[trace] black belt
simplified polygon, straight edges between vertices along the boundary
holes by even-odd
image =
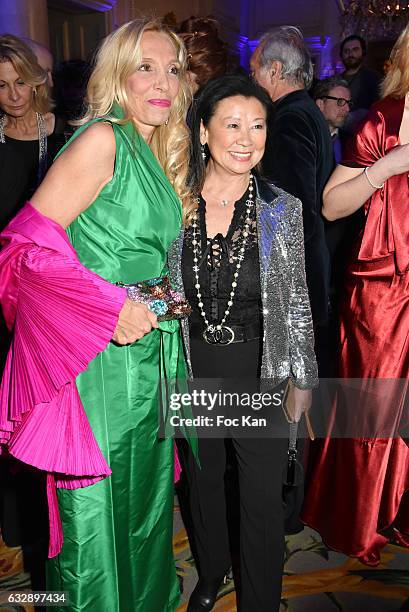
[[[221,329],[217,329],[217,324],[212,332],[207,331],[202,323],[190,323],[190,334],[192,338],[201,340],[209,344],[216,346],[225,346],[232,343],[247,342],[253,340],[259,339],[261,334],[261,326],[259,322],[243,325],[224,325]]]

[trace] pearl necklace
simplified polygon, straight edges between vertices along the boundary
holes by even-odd
[[[234,341],[234,331],[229,327],[225,325],[226,320],[230,313],[230,309],[233,304],[241,263],[244,258],[244,254],[249,233],[249,228],[251,221],[250,215],[252,207],[254,206],[253,183],[253,175],[250,175],[249,186],[248,188],[249,194],[246,204],[245,222],[242,234],[242,239],[232,283],[229,299],[222,320],[217,324],[210,323],[207,318],[202,300],[201,289],[199,279],[199,250],[198,246],[199,242],[198,237],[197,211],[195,211],[192,223],[193,266],[193,270],[195,279],[195,285],[200,313],[205,323],[206,327],[202,335],[205,341],[210,344],[220,344],[227,345]]]

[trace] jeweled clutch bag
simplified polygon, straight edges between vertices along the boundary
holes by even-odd
[[[168,275],[147,280],[132,284],[116,283],[126,289],[129,299],[141,303],[146,304],[151,311],[156,315],[159,321],[163,321],[175,319],[180,319],[189,316],[191,312],[191,308],[188,302],[181,293],[172,289]]]

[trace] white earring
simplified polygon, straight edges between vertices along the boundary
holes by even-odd
[[[204,144],[201,144],[201,153],[203,160],[206,160],[206,154]]]

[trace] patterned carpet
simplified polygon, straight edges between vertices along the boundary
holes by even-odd
[[[13,592],[17,591],[30,592],[30,575],[24,572],[23,565],[23,555],[20,548],[6,548],[0,536],[0,610],[14,612],[34,612],[34,607],[29,605],[23,606],[15,605],[11,606],[6,603],[5,591]]]
[[[409,550],[390,544],[383,550],[381,564],[376,568],[366,567],[358,561],[327,549],[318,534],[307,527],[302,533],[286,538],[286,554],[281,611],[296,612],[409,612]],[[183,603],[176,612],[185,612],[188,598],[196,582],[197,577],[185,529],[180,514],[179,506],[175,504],[175,522],[174,551],[178,575],[183,579]],[[221,589],[215,609],[219,612],[236,612],[236,603],[233,578]]]
[[[307,528],[301,534],[287,538],[282,610],[292,612],[409,612],[409,550],[392,545],[387,546],[384,550],[380,566],[376,568],[369,568],[354,560],[328,550],[323,544],[318,534]],[[22,551],[18,548],[6,548],[0,538],[0,610],[12,612],[34,612],[34,608],[29,606],[7,606],[3,591],[30,590],[30,577],[23,569]],[[183,602],[176,612],[185,612],[187,600],[196,581],[196,573],[191,555],[187,538],[180,514],[179,506],[175,503],[175,524],[174,549],[177,571],[183,582]],[[236,609],[233,578],[222,589],[215,609],[219,612],[234,612]],[[97,610],[90,610],[86,612],[101,612]],[[151,610],[145,612],[163,612]]]

